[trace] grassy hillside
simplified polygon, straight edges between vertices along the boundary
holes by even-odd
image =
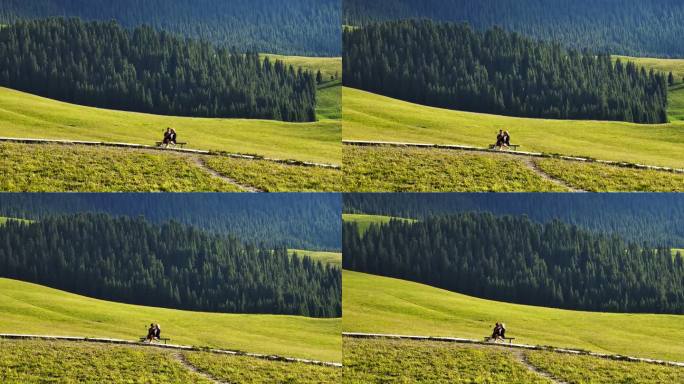
[[[307,69],[315,73],[320,70],[326,81],[332,76],[336,74],[340,77],[342,76],[342,57],[316,57],[294,56],[288,56],[272,54],[262,54],[261,57],[268,57],[272,60],[281,60],[286,64]]]
[[[387,216],[377,215],[355,214],[343,214],[342,217],[344,222],[355,222],[358,226],[359,231],[362,235],[366,231],[371,224],[383,224],[388,222],[393,219],[400,219],[404,221],[410,222],[414,222],[416,220],[410,219]]]
[[[5,88],[0,87],[0,136],[17,137],[125,142],[152,145],[161,138],[165,127],[174,127],[178,133],[178,140],[188,142],[188,148],[204,149],[260,155],[270,157],[339,164],[341,160],[340,125],[338,121],[324,120],[313,123],[287,123],[275,121],[238,119],[215,119],[163,116],[101,109],[60,102]]]
[[[192,367],[214,378],[231,382],[249,383],[276,382],[285,383],[294,380],[298,383],[306,384],[323,383],[336,383],[341,374],[341,369],[300,363],[291,363],[265,360],[243,356],[222,355],[205,352],[183,352],[133,346],[76,342],[32,340],[0,340],[0,378],[3,383],[39,383],[52,382],[58,378],[60,383],[95,382],[124,383],[212,383],[215,382],[192,371]]]
[[[405,141],[444,144],[462,144],[484,147],[494,142],[498,129],[508,130],[512,137],[512,143],[521,145],[520,150],[583,156],[604,159],[684,168],[684,159],[679,153],[684,144],[684,121],[658,125],[646,125],[618,122],[553,120],[510,117],[457,111],[428,107],[401,101],[350,88],[343,88],[343,138],[349,140]]]
[[[623,61],[632,61],[638,66],[643,67],[647,70],[653,69],[656,71],[667,73],[672,72],[675,79],[675,84],[669,88],[668,101],[668,115],[671,121],[684,120],[684,59],[671,59],[649,58],[622,56],[613,56],[614,59],[620,58]]]
[[[312,259],[320,261],[324,263],[340,266],[341,268],[342,260],[342,254],[339,252],[335,252],[315,251],[295,249],[290,249],[289,251],[291,254],[296,252],[300,256],[306,255],[312,258]]]
[[[0,333],[11,333],[120,338],[134,340],[146,334],[147,326],[154,321],[160,323],[165,337],[171,338],[173,343],[241,350],[251,352],[334,361],[341,361],[340,319],[318,319],[294,316],[204,313],[130,305],[93,299],[33,284],[7,279],[0,279]]]
[[[500,384],[556,383],[591,384],[639,383],[643,384],[678,383],[684,381],[684,368],[641,362],[618,361],[586,356],[579,356],[543,351],[525,351],[490,345],[474,345],[428,341],[381,339],[357,339],[344,337],[344,383],[477,383]]]
[[[579,348],[594,351],[684,361],[684,344],[672,342],[684,338],[684,316],[670,315],[596,313],[519,305],[480,299],[459,294],[416,283],[348,271],[343,271],[343,330],[349,332],[367,332],[461,337],[479,339],[489,334],[495,322],[504,322],[507,327],[507,336],[516,338],[517,343]]]

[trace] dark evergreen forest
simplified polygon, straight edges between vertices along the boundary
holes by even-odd
[[[344,0],[343,5],[343,16],[347,25],[363,25],[373,21],[382,21],[413,18],[426,18],[439,21],[467,22],[480,31],[496,26],[539,39],[558,42],[567,47],[635,56],[684,57],[684,25],[681,21],[684,17],[684,2],[677,0],[506,0],[386,0],[377,1],[356,0]]]
[[[664,75],[639,69],[632,62],[612,64],[610,55],[579,52],[563,48],[557,44],[540,42],[496,28],[479,33],[464,24],[409,20],[370,24],[362,28],[347,28],[343,34],[344,48],[344,85],[407,101],[436,107],[513,116],[559,119],[615,120],[642,123],[667,123],[667,80]]]
[[[173,220],[218,234],[231,234],[243,240],[274,247],[285,246],[289,248],[339,251],[341,247],[341,197],[337,194],[320,193],[274,194],[209,194],[205,193],[191,194],[119,194],[103,193],[81,194],[38,194],[6,193],[0,195],[0,216],[13,217],[37,220],[56,215],[67,215],[84,212],[93,212],[134,217],[142,216],[150,222],[159,224]]]
[[[313,74],[287,66],[281,61],[261,61],[257,53],[239,53],[205,43],[176,37],[166,32],[158,32],[149,27],[139,27],[132,31],[126,30],[114,22],[83,22],[77,19],[55,19],[20,21],[0,29],[0,85],[58,100],[97,107],[169,115],[204,117],[230,117],[270,119],[297,122],[315,121],[316,86]]]
[[[684,249],[684,197],[677,194],[573,194],[534,193],[492,194],[463,193],[457,194],[423,193],[404,193],[400,194],[344,194],[344,212],[349,213],[362,213],[421,219],[433,216],[441,216],[469,212],[489,212],[499,215],[525,215],[540,223],[546,223],[556,219],[578,226],[591,231],[618,235],[628,240],[641,244],[645,242],[654,247],[658,245]]]
[[[289,256],[286,248],[270,248],[240,241],[235,237],[216,235],[174,222],[155,226],[142,218],[114,217],[104,214],[81,214],[72,216],[55,216],[28,224],[10,221],[0,227],[0,276],[36,283],[71,292],[107,300],[151,306],[214,312],[283,314],[317,317],[341,317],[341,269],[314,261],[309,257]]]
[[[77,17],[87,20],[116,21],[130,29],[143,25],[149,25],[156,29],[196,39],[206,40],[214,44],[228,48],[236,47],[240,51],[289,54],[309,56],[339,56],[341,51],[340,30],[341,9],[339,0],[288,0],[284,2],[275,0],[81,0],[2,0],[0,10],[0,23],[10,24],[20,18]]]
[[[510,216],[498,217],[490,213],[466,213],[458,215],[431,218],[415,223],[393,220],[385,225],[372,225],[362,237],[355,223],[345,223],[343,233],[343,267],[346,269],[414,281],[469,295],[506,302],[570,309],[613,312],[684,313],[684,261],[680,253],[673,258],[669,247],[645,247],[618,237],[596,234],[556,220],[542,225],[522,216]]]

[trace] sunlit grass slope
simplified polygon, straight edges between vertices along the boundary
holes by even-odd
[[[414,219],[401,218],[388,216],[378,215],[356,214],[343,214],[342,217],[344,222],[353,222],[357,224],[360,233],[362,234],[373,224],[384,224],[389,222],[393,219],[402,220],[408,222],[414,222]]]
[[[340,319],[317,319],[298,316],[206,313],[130,305],[94,299],[24,282],[8,279],[0,279],[0,333],[8,333],[119,338],[133,340],[145,335],[147,327],[153,322],[161,324],[164,336],[172,339],[172,343],[240,350],[258,353],[273,354],[330,361],[341,361]]]
[[[449,336],[481,339],[490,333],[495,322],[505,322],[507,329],[507,336],[516,338],[517,343],[579,348],[599,352],[684,361],[684,344],[675,342],[684,338],[684,316],[670,315],[600,313],[564,310],[513,304],[480,299],[411,282],[349,271],[343,271],[343,329],[347,332],[368,332],[415,335]]]
[[[638,67],[643,67],[647,70],[651,69],[666,73],[672,72],[674,77],[675,83],[669,88],[668,103],[668,113],[670,120],[684,120],[684,59],[672,59],[650,58],[619,56],[613,56],[614,59],[620,58],[624,62],[630,61],[635,63]]]
[[[498,129],[508,130],[511,134],[513,143],[522,145],[520,150],[583,156],[611,160],[684,168],[684,159],[680,152],[684,145],[684,121],[658,125],[649,125],[604,121],[584,121],[520,118],[433,108],[405,102],[350,88],[343,88],[343,137],[347,140],[401,141],[446,144],[462,144],[484,147],[494,142]]]
[[[272,54],[261,54],[262,57],[268,56],[272,60],[282,60],[285,64],[303,68],[303,69],[307,69],[315,73],[320,69],[325,81],[329,80],[331,76],[335,76],[336,73],[340,78],[342,75],[342,57],[315,57],[293,56],[287,56]]]
[[[341,160],[341,131],[339,121],[323,120],[313,123],[290,123],[266,120],[198,118],[166,116],[101,109],[70,104],[0,87],[0,136],[13,137],[122,142],[152,145],[161,138],[165,127],[174,127],[178,133],[178,140],[186,142],[190,148],[253,154],[270,157],[339,164]]]
[[[306,255],[310,257],[315,260],[320,261],[324,263],[334,265],[341,266],[342,262],[342,253],[338,252],[315,251],[294,249],[289,249],[290,254],[296,253],[301,257]]]

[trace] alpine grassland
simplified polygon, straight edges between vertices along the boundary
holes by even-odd
[[[245,383],[337,383],[341,375],[341,369],[334,367],[267,360],[253,357],[228,355],[205,352],[166,350],[150,347],[63,341],[25,340],[0,340],[0,378],[3,383],[43,383],[50,381],[65,383],[87,382],[134,383],[212,383],[216,380]]]
[[[178,361],[172,357],[172,351],[166,351],[154,348],[145,348],[105,344],[35,341],[23,340],[13,341],[0,339],[0,381],[7,384],[56,382],[63,383],[94,383],[98,382],[121,383],[197,383],[208,384],[212,382],[187,369]]]
[[[343,341],[344,351],[344,384],[375,383],[451,383],[532,384],[553,383],[529,370],[515,358],[511,351],[494,348],[458,345],[440,342],[375,339],[357,339],[345,337]]]
[[[0,333],[117,338],[134,341],[145,336],[150,323],[161,323],[163,337],[171,338],[171,343],[176,344],[226,349],[327,361],[341,361],[340,318],[327,319],[298,316],[255,314],[231,314],[196,312],[125,304],[85,297],[34,284],[3,278],[0,283]]]
[[[344,332],[358,332],[434,336],[457,337],[481,340],[490,334],[495,322],[505,322],[507,330],[506,336],[515,338],[515,343],[581,349],[597,352],[680,361],[684,360],[684,345],[673,341],[683,338],[682,315],[609,313],[565,310],[507,303],[481,299],[452,292],[417,283],[344,270],[343,275],[343,319],[342,324]]]
[[[533,160],[540,169],[547,174],[577,189],[594,192],[684,192],[684,173],[675,173],[667,171],[639,169],[609,165],[598,163],[589,163],[549,158],[541,158]]]
[[[479,147],[485,147],[495,142],[499,130],[509,130],[512,139],[510,143],[520,145],[520,151],[542,152],[549,154],[559,154],[625,162],[680,168],[684,167],[684,161],[679,153],[684,143],[684,123],[676,121],[663,124],[639,124],[611,121],[565,120],[522,118],[435,108],[410,103],[346,87],[343,90],[343,136],[345,140],[360,140],[469,145]]]
[[[200,370],[219,380],[231,383],[257,384],[262,383],[294,383],[309,384],[328,383],[332,384],[339,383],[342,376],[342,369],[334,367],[291,362],[270,361],[241,356],[228,356],[202,352],[185,352],[184,355],[188,362]]]
[[[295,253],[301,257],[305,256],[309,256],[314,260],[320,261],[327,264],[335,265],[341,267],[342,261],[342,254],[338,252],[316,251],[294,249],[287,250],[292,254],[296,254]]]
[[[187,142],[187,148],[260,155],[266,157],[325,163],[340,164],[341,152],[340,144],[341,130],[339,121],[327,119],[309,123],[289,123],[269,120],[176,117],[94,108],[61,102],[5,88],[0,88],[0,136],[29,138],[117,142],[152,145],[162,140],[164,129],[171,127],[177,131],[179,142]]]
[[[352,222],[356,223],[358,229],[360,234],[365,233],[371,225],[376,224],[384,224],[389,222],[393,219],[398,220],[402,220],[408,222],[413,222],[413,219],[400,218],[388,216],[377,215],[355,214],[343,214],[342,217],[344,222]]]
[[[569,383],[589,384],[637,383],[644,384],[677,383],[684,382],[684,367],[666,366],[642,362],[620,361],[597,358],[592,356],[563,354],[546,351],[529,351],[524,353],[528,362],[538,369],[549,374],[558,380]]]
[[[176,153],[117,148],[51,144],[24,144],[0,143],[0,171],[4,176],[0,181],[0,190],[10,192],[150,192],[158,191],[171,192],[209,191],[218,192],[241,192],[239,187],[214,177],[194,164],[190,158]]]
[[[291,191],[306,192],[330,192],[343,190],[342,172],[340,169],[286,164],[267,161],[259,161],[221,156],[209,156],[204,159],[206,166],[231,179],[240,184],[247,185],[268,192],[287,192]]]
[[[514,157],[497,154],[486,154],[445,149],[433,149],[383,146],[376,147],[352,146],[346,145],[343,149],[345,189],[351,192],[563,192],[569,189],[542,177],[527,165],[523,157]]]

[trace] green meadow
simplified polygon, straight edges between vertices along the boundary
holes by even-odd
[[[597,352],[629,355],[639,357],[684,361],[684,344],[675,342],[684,338],[684,315],[602,313],[564,310],[514,304],[481,299],[443,290],[412,282],[349,271],[343,271],[343,319],[342,324],[344,332],[361,332],[470,338],[480,340],[490,334],[495,322],[504,322],[507,328],[507,336],[514,337],[516,343],[583,349]]]
[[[178,141],[188,142],[187,148],[221,151],[246,154],[255,154],[266,157],[337,164],[341,162],[340,136],[341,132],[339,121],[329,119],[311,123],[290,123],[266,120],[196,118],[156,115],[95,108],[61,102],[5,88],[0,87],[0,136],[9,137],[121,142],[152,145],[161,138],[165,127],[173,127],[178,131]]]
[[[549,158],[540,158],[533,160],[539,168],[547,174],[577,189],[594,192],[684,192],[684,174],[665,171],[638,169],[607,165],[599,163],[588,163]]]
[[[195,352],[168,350],[138,346],[129,346],[78,342],[31,340],[0,340],[0,381],[4,383],[44,383],[49,382],[72,383],[179,383],[215,383],[214,379],[234,383],[286,383],[295,382],[304,384],[325,383],[336,383],[341,375],[341,368],[265,360],[252,357],[217,354],[206,352]]]
[[[520,150],[553,154],[559,154],[644,164],[684,168],[684,159],[680,154],[684,141],[684,122],[675,121],[667,124],[648,125],[609,121],[554,120],[548,119],[520,118],[442,109],[413,104],[350,88],[343,88],[344,107],[343,112],[343,139],[348,140],[367,140],[446,144],[458,144],[485,147],[494,142],[497,132],[501,129],[510,131],[513,144],[521,145]]]
[[[345,189],[351,192],[563,192],[569,189],[543,177],[533,170],[525,157],[444,149],[382,146],[378,147],[346,145],[343,150]]]
[[[353,222],[357,224],[358,229],[361,234],[365,233],[371,225],[376,224],[384,224],[389,222],[393,219],[398,220],[402,220],[408,222],[414,222],[414,219],[402,218],[388,216],[378,215],[356,214],[343,214],[342,217],[344,222]]]
[[[108,337],[137,341],[139,337],[145,336],[149,323],[160,323],[164,336],[172,339],[171,343],[178,344],[227,349],[328,361],[341,361],[340,319],[320,319],[297,316],[207,313],[131,305],[94,299],[57,290],[34,284],[8,279],[0,279],[0,333],[9,333],[93,337]]]
[[[342,253],[338,252],[316,251],[305,250],[295,249],[289,249],[290,254],[296,253],[300,256],[308,256],[315,260],[320,261],[327,264],[335,265],[341,267],[342,263]]]

